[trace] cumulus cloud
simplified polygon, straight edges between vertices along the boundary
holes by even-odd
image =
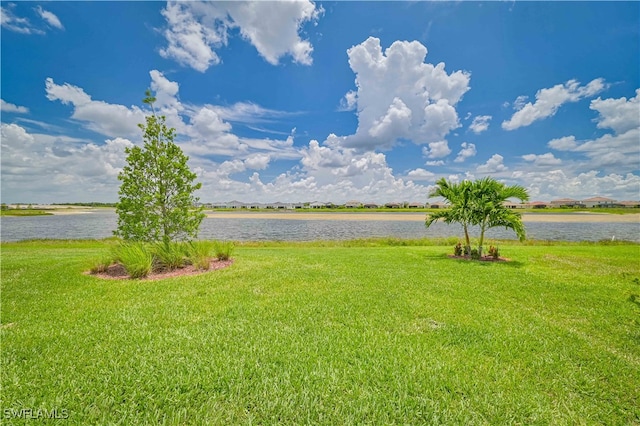
[[[590,102],[590,109],[597,111],[599,115],[596,120],[598,128],[610,128],[617,134],[623,134],[628,131],[640,127],[640,89],[637,88],[635,97],[628,99],[624,97],[617,99],[606,99],[602,100],[600,97]]]
[[[459,162],[457,163],[463,162],[468,158],[475,156],[477,152],[475,144],[464,142],[460,145],[462,149],[458,152],[457,156],[454,161],[455,162]]]
[[[568,197],[576,199],[583,199],[598,195],[610,197],[620,200],[631,199],[637,199],[640,192],[640,176],[631,173],[621,174],[614,173],[604,174],[594,170],[573,174],[564,170],[556,169],[557,170],[534,171],[527,172],[521,171],[513,172],[511,178],[523,185],[527,188],[532,198],[546,200],[562,197]]]
[[[133,145],[129,140],[121,138],[107,139],[101,145],[77,139],[60,136],[56,137],[43,134],[32,134],[18,124],[3,124],[0,128],[2,144],[2,194],[14,199],[26,196],[39,198],[24,200],[29,202],[48,201],[57,201],[72,196],[79,200],[113,201],[117,196],[118,183],[117,176],[125,163],[125,148]]]
[[[52,27],[62,30],[65,29],[58,17],[53,13],[49,11],[45,10],[39,5],[35,10],[44,21],[45,21]]]
[[[428,144],[428,147],[423,147],[422,150],[423,155],[428,158],[433,158],[433,159],[445,157],[451,153],[451,149],[448,146],[447,141],[440,141],[438,142],[433,142]]]
[[[552,87],[539,90],[536,94],[536,98],[535,103],[529,102],[523,105],[525,99],[518,97],[514,103],[517,111],[511,118],[502,123],[502,128],[506,130],[514,130],[521,127],[527,126],[538,120],[553,116],[562,105],[568,102],[576,102],[584,98],[593,96],[605,89],[606,85],[602,78],[591,80],[586,86],[581,86],[577,80],[570,80],[563,84],[559,84]]]
[[[436,177],[437,176],[433,173],[427,170],[420,168],[412,170],[406,175],[410,178],[410,179],[420,181],[434,181]]]
[[[481,116],[476,116],[473,120],[471,124],[469,125],[469,129],[478,135],[484,131],[488,130],[489,126],[489,122],[493,116],[487,115],[483,115]]]
[[[396,41],[383,52],[379,39],[370,37],[362,43],[348,49],[349,63],[356,76],[357,92],[350,91],[345,96],[343,105],[357,109],[358,125],[356,133],[342,138],[340,143],[347,147],[366,149],[389,148],[401,137],[421,144],[441,141],[450,131],[460,126],[457,112],[455,106],[469,88],[470,75],[462,70],[447,74],[444,63],[434,65],[424,62],[427,54],[427,48],[417,41]]]
[[[29,113],[29,109],[23,106],[18,106],[14,104],[7,102],[2,99],[0,99],[0,111],[6,113],[17,113],[24,114]]]
[[[562,163],[562,161],[554,156],[552,153],[546,153],[541,155],[531,154],[523,155],[522,157],[525,161],[533,163],[536,166],[542,167],[549,166],[556,166]]]
[[[477,167],[476,171],[479,173],[491,173],[502,172],[508,170],[508,167],[503,164],[504,157],[498,154],[494,154],[486,163],[481,165]]]
[[[323,12],[323,8],[317,8],[313,2],[306,0],[290,2],[180,2],[170,1],[162,12],[169,27],[163,32],[169,46],[160,50],[161,56],[175,60],[181,64],[203,72],[213,65],[220,63],[220,58],[215,50],[227,45],[230,31],[237,28],[242,37],[253,45],[261,56],[269,63],[277,65],[281,57],[289,54],[297,64],[311,65],[313,47],[309,41],[301,39],[299,33],[306,22],[315,22]]]
[[[143,111],[134,106],[129,108],[122,105],[111,104],[101,101],[95,101],[79,87],[65,83],[61,85],[56,84],[52,78],[47,78],[45,84],[47,98],[52,101],[57,100],[66,105],[71,104],[74,108],[72,118],[86,123],[89,129],[110,137],[131,136],[139,133],[138,123],[145,123]]]
[[[590,160],[582,166],[594,169],[602,169],[617,173],[637,170],[640,159],[640,147],[638,143],[640,139],[640,89],[637,89],[635,97],[628,99],[623,97],[618,99],[596,99],[591,102],[590,108],[598,112],[596,120],[597,128],[607,128],[613,131],[595,139],[579,141],[573,135],[551,140],[547,144],[550,148],[560,151],[568,151],[582,153]]]

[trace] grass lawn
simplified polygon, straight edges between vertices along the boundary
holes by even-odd
[[[35,216],[52,215],[53,213],[44,210],[36,209],[10,209],[6,210],[0,210],[0,216]]]
[[[237,246],[232,267],[195,277],[174,278],[161,281],[107,281],[82,274],[92,260],[107,250],[107,242],[29,242],[2,244],[1,413],[6,421],[22,408],[67,414],[71,424],[469,424],[640,424],[640,245],[501,245],[501,254],[512,259],[509,263],[471,262],[446,258],[452,247],[414,246],[349,247],[339,244],[268,244]]]

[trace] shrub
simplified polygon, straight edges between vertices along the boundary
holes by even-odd
[[[196,268],[201,269],[209,269],[210,265],[210,261],[211,255],[214,249],[214,243],[210,241],[192,241],[187,246],[187,255],[190,261]]]
[[[459,241],[454,247],[454,255],[457,256],[462,256],[463,250],[462,245]]]
[[[171,242],[167,244],[163,243],[157,243],[153,245],[153,254],[155,255],[157,262],[160,266],[171,270],[184,267],[186,262],[185,248],[183,243],[175,242]]]
[[[142,278],[147,276],[152,270],[154,257],[150,250],[142,243],[137,242],[133,243],[124,243],[117,246],[114,250],[114,256],[117,261],[121,263],[131,278]]]
[[[228,260],[231,256],[234,249],[234,244],[231,242],[215,242],[215,255],[217,259],[222,260]]]
[[[475,260],[479,260],[480,258],[480,254],[479,250],[474,248],[475,249],[471,249],[471,253],[470,254],[471,258]]]
[[[490,246],[489,249],[488,254],[494,259],[498,259],[500,255],[499,252],[499,250],[497,246]]]

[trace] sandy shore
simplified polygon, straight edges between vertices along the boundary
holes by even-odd
[[[292,220],[325,220],[360,221],[364,220],[373,221],[424,221],[426,213],[399,213],[387,212],[365,213],[354,213],[326,212],[322,213],[280,212],[208,212],[206,217],[213,218],[246,219],[269,219]],[[640,213],[633,213],[620,215],[616,214],[596,213],[574,213],[560,214],[550,213],[546,214],[527,213],[523,215],[523,222],[564,222],[573,223],[577,222],[584,223],[610,222],[623,223],[640,223]]]

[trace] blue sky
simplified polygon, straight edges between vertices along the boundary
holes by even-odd
[[[142,143],[138,125],[149,111],[141,102],[147,87],[156,91],[157,107],[178,132],[177,140],[203,184],[200,201],[360,201],[364,202],[425,201],[435,181],[441,177],[456,181],[492,176],[508,184],[525,185],[534,200],[604,196],[622,200],[640,200],[640,3],[636,2],[185,2],[2,2],[1,57],[1,89],[2,201],[27,203],[117,201],[118,173],[125,164],[124,148]]]

